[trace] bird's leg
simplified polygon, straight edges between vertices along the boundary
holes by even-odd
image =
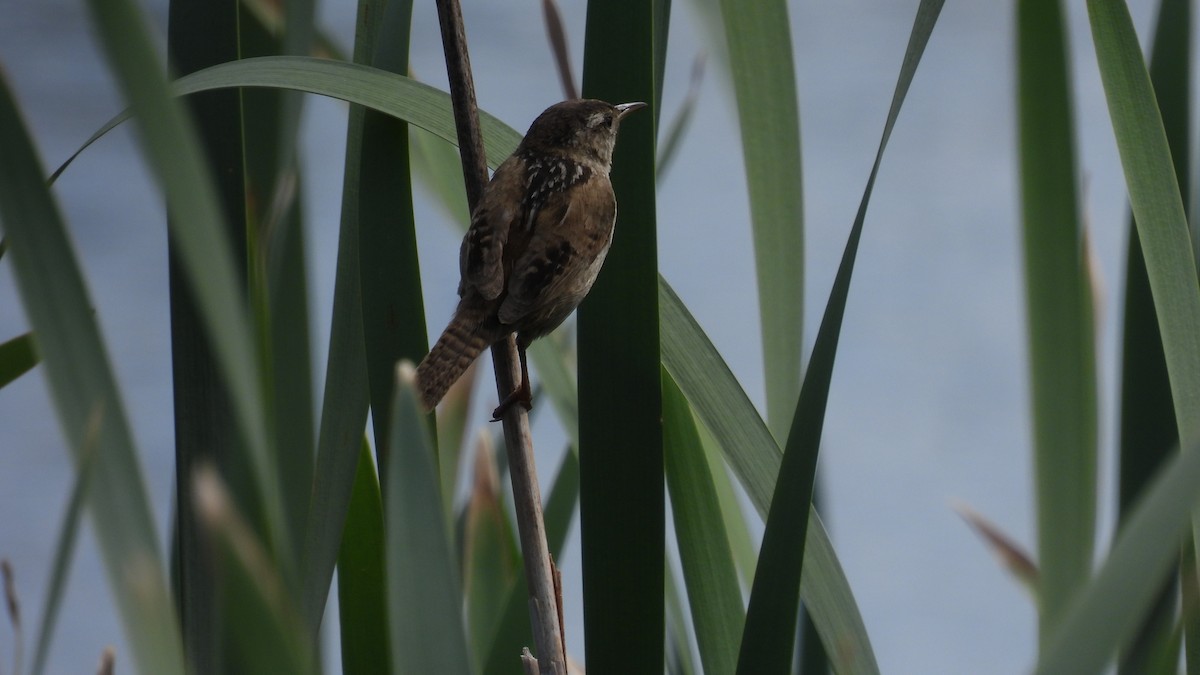
[[[518,339],[517,344],[521,368],[521,383],[501,401],[499,405],[493,412],[493,421],[500,421],[503,416],[514,403],[520,403],[527,411],[532,409],[532,393],[527,365],[526,346]]]

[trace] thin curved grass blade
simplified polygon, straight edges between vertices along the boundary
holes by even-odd
[[[942,0],[923,0],[919,7],[875,160],[827,303],[795,411],[773,493],[749,602],[737,670],[742,674],[787,672],[791,665],[795,640],[806,535],[810,515],[817,459],[832,373],[851,277],[868,206],[883,155],[900,110],[942,6]],[[831,657],[839,645],[825,645]]]
[[[10,247],[9,253],[22,302],[38,342],[50,390],[69,448],[78,462],[88,447],[94,447],[95,488],[86,492],[105,566],[136,666],[144,672],[184,675],[184,659],[178,624],[164,570],[155,527],[131,433],[80,269],[59,213],[44,182],[44,174],[6,82],[0,77],[0,194],[0,223]]]
[[[46,598],[34,643],[35,647],[33,663],[30,673],[40,675],[44,672],[69,574],[71,563],[78,538],[88,491],[94,479],[96,450],[94,446],[94,425],[85,437],[90,440],[82,452],[77,464],[75,477],[54,550],[54,560],[47,588]],[[100,417],[94,417],[92,421],[99,423]]]
[[[771,492],[780,463],[780,450],[772,435],[720,355],[667,282],[660,277],[660,306],[663,330],[663,364],[687,397],[697,419],[711,432],[723,455],[761,517],[765,518],[770,504]],[[819,517],[813,511],[809,518],[804,567],[799,594],[810,612],[837,672],[875,674],[879,671],[862,618],[850,587]]]
[[[359,64],[310,57],[268,56],[244,59],[211,67],[173,81],[170,90],[173,95],[181,96],[224,88],[259,87],[291,89],[335,98],[381,112],[420,127],[453,144],[458,143],[447,93],[407,77]],[[523,135],[481,109],[480,118],[489,165],[494,168],[517,147]],[[53,175],[59,176],[86,147],[133,115],[132,109],[117,114],[92,136]]]

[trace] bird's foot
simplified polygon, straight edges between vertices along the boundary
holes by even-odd
[[[532,394],[527,381],[523,381],[521,385],[516,388],[505,398],[493,412],[492,422],[496,422],[501,421],[503,417],[514,404],[519,404],[527,411],[532,410]]]

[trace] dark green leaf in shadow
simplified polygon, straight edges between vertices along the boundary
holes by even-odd
[[[399,673],[473,673],[470,652],[464,630],[457,564],[452,555],[448,524],[443,515],[435,453],[413,384],[415,375],[412,365],[405,362],[399,366],[391,415],[385,510],[388,614],[390,618],[393,671]]]
[[[132,653],[131,660],[140,671],[167,674],[184,672],[183,648],[159,549],[155,526],[131,434],[76,257],[69,243],[62,219],[47,189],[43,171],[6,82],[0,77],[0,194],[0,225],[11,248],[9,255],[25,311],[36,335],[50,391],[69,448],[78,462],[86,447],[95,447],[94,488],[85,492],[105,566]]]
[[[665,483],[663,474],[655,182],[655,143],[659,93],[656,84],[665,29],[660,12],[665,3],[640,0],[613,0],[588,3],[584,58],[583,96],[614,102],[641,101],[652,105],[622,122],[612,168],[612,181],[618,206],[616,233],[605,266],[577,315],[578,339],[581,540],[584,599],[585,647],[589,671],[620,672],[632,661],[657,672],[664,664],[664,591]]]
[[[6,386],[37,365],[39,360],[32,333],[26,333],[0,344],[0,388]]]
[[[386,675],[391,672],[391,652],[389,648],[389,621],[387,617],[383,508],[379,485],[369,445],[364,437],[357,457],[357,467],[338,559],[338,577],[337,581],[342,672],[348,675]]]
[[[172,573],[189,667],[198,672],[220,672],[229,666],[224,649],[229,623],[222,620],[214,557],[206,550],[206,537],[195,512],[193,471],[200,465],[217,466],[236,502],[261,534],[267,531],[250,456],[245,452],[226,380],[222,376],[213,335],[205,327],[201,301],[188,276],[179,238],[171,235],[167,242],[169,296],[171,375],[174,410],[175,492],[172,549]],[[203,164],[212,175],[223,238],[230,243],[235,277],[231,282],[243,301],[249,294],[246,174],[241,95],[236,90],[204,93],[181,102],[194,122]],[[167,44],[171,71],[184,74],[239,57],[238,0],[174,0],[168,5]],[[171,215],[170,227],[178,226]]]

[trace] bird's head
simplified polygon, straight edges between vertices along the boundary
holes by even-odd
[[[575,99],[558,103],[548,108],[533,122],[522,143],[526,150],[549,153],[561,153],[581,162],[600,164],[606,171],[610,164],[620,122],[628,114],[647,105],[637,102],[614,105],[603,101],[590,99]]]

